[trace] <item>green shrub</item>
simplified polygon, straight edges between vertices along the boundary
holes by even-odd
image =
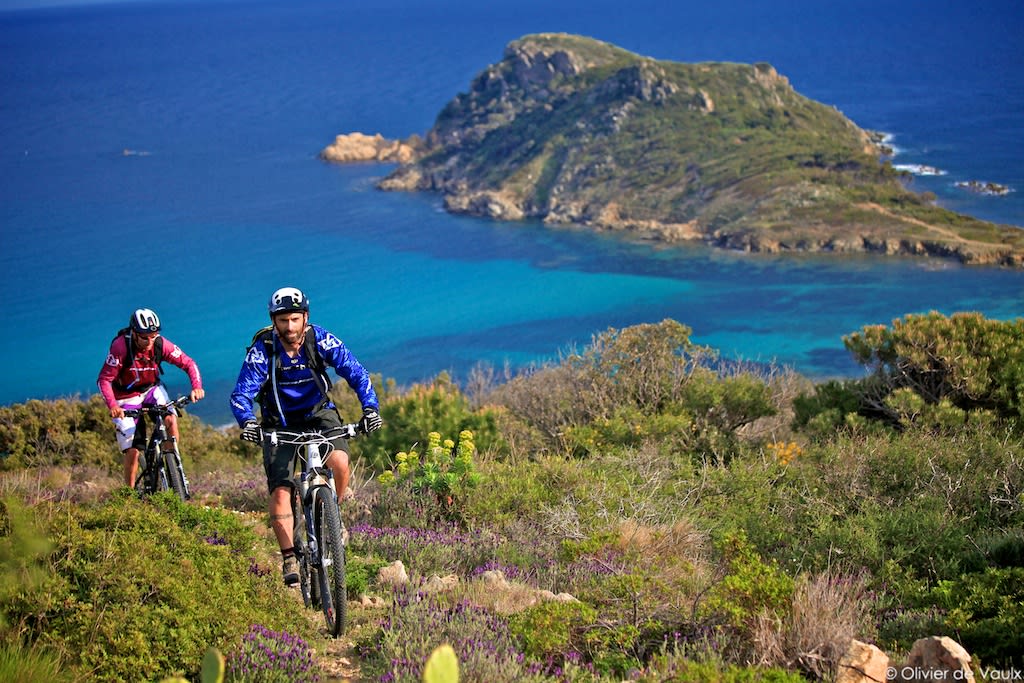
[[[45,526],[34,513],[13,496],[0,499],[0,629],[9,626],[14,615],[8,614],[7,606],[19,594],[36,592],[48,583],[49,576],[47,559],[53,547],[52,541],[47,537]]]
[[[644,683],[806,683],[806,679],[797,673],[777,668],[745,667],[723,662],[719,659],[695,660],[670,654],[659,656],[644,669],[637,680]]]
[[[585,648],[585,633],[598,617],[595,609],[581,602],[544,601],[511,616],[509,620],[509,630],[527,656],[540,661],[551,659],[559,662],[568,652],[582,652]]]
[[[431,383],[415,385],[400,394],[391,390],[381,400],[380,412],[385,424],[382,429],[352,443],[353,452],[372,469],[379,472],[391,467],[392,455],[422,446],[422,439],[432,431],[455,435],[467,430],[473,433],[477,445],[481,451],[500,451],[505,447],[498,429],[498,413],[492,408],[473,409],[465,396],[445,373],[440,373]],[[354,414],[362,414],[357,410]]]
[[[615,446],[635,446],[648,442],[660,442],[665,449],[692,450],[713,461],[726,461],[732,454],[736,430],[760,418],[774,414],[772,392],[766,379],[737,365],[720,364],[714,368],[715,352],[690,342],[690,328],[668,318],[656,324],[642,324],[622,329],[610,329],[594,337],[587,348],[564,358],[559,365],[523,374],[493,392],[492,399],[508,408],[520,420],[533,427],[547,439],[547,448],[580,456]]]
[[[863,400],[892,420],[901,418],[899,409],[886,403],[891,393],[906,388],[928,404],[938,404],[945,400],[949,408],[955,407],[963,411],[991,411],[996,415],[1019,422],[1024,416],[1024,318],[1006,322],[986,319],[980,313],[955,313],[951,317],[932,312],[926,315],[909,315],[893,321],[892,326],[871,325],[845,337],[844,344],[857,360],[873,373],[872,392],[863,394]]]
[[[278,574],[259,569],[250,553],[256,543],[255,534],[242,528],[234,515],[181,503],[172,494],[160,494],[143,503],[121,488],[118,495],[97,506],[46,505],[37,507],[37,517],[46,520],[53,546],[49,579],[44,586],[22,591],[8,603],[8,618],[21,626],[26,641],[52,644],[75,670],[88,671],[92,680],[155,680],[170,673],[195,672],[207,647],[235,643],[252,623],[264,623],[276,628],[302,629],[306,621],[292,599],[280,591]]]
[[[793,423],[794,429],[806,432],[813,437],[826,438],[845,424],[847,414],[856,414],[861,408],[861,400],[858,381],[850,380],[829,380],[813,386],[813,394],[802,393],[793,400],[794,418]]]
[[[638,669],[641,663],[637,654],[642,633],[641,628],[628,624],[606,625],[600,624],[586,631],[583,636],[583,645],[585,654],[599,673],[620,679],[628,675],[629,671]]]
[[[120,469],[120,459],[114,436],[114,430],[108,410],[101,397],[97,393],[84,402],[75,398],[50,401],[30,400],[24,403],[0,407],[0,470],[11,470],[59,462],[66,466],[86,464],[110,467],[116,464]]]
[[[703,620],[722,623],[748,639],[753,635],[756,619],[765,613],[780,619],[787,615],[791,607],[795,585],[793,579],[783,573],[774,561],[764,561],[749,543],[744,532],[726,533],[719,546],[726,573],[722,580],[712,586],[700,610]]]
[[[427,444],[422,456],[415,451],[398,453],[395,457],[395,467],[380,474],[379,481],[385,486],[408,482],[414,493],[433,496],[444,519],[452,521],[464,519],[464,507],[470,492],[479,484],[480,476],[476,471],[474,464],[475,447],[473,432],[464,429],[459,435],[458,445],[450,439],[442,440],[440,432],[430,432]]]
[[[495,558],[496,548],[505,541],[491,530],[477,527],[467,530],[462,529],[455,525],[428,524],[421,527],[380,527],[362,524],[351,527],[350,549],[355,553],[366,555],[375,561],[383,559],[389,563],[399,559],[407,568],[421,576],[455,574],[466,575]]]
[[[1018,667],[1024,664],[1024,568],[1015,567],[1003,569],[991,568],[979,573],[965,574],[954,580],[940,581],[931,592],[929,602],[945,612],[944,625],[951,635],[985,666],[1004,667]]]
[[[538,511],[558,504],[568,495],[579,490],[586,482],[588,475],[577,461],[554,456],[537,456],[532,461],[526,462],[481,458],[479,463],[481,477],[475,493],[466,503],[467,517],[481,523],[512,524],[518,520],[534,518]]]
[[[348,553],[345,570],[346,593],[354,599],[369,592],[370,585],[376,578],[379,569],[389,564],[378,558],[369,557]]]
[[[29,467],[41,467],[56,463],[68,468],[89,466],[120,475],[122,466],[112,421],[105,403],[97,393],[87,399],[33,400],[9,406],[0,406],[0,471],[9,471]],[[179,418],[182,456],[187,472],[191,473],[194,469],[215,470],[243,459],[249,451],[242,442],[207,425],[185,412]]]
[[[1024,568],[1024,530],[1018,528],[999,533],[987,541],[984,551],[985,556],[991,565],[998,568]]]

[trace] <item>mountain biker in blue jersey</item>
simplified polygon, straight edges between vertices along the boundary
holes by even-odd
[[[242,431],[241,438],[256,443],[261,442],[261,427],[294,430],[326,430],[342,426],[342,420],[328,394],[330,386],[326,373],[326,366],[332,367],[357,395],[364,411],[359,425],[367,434],[382,427],[378,399],[367,371],[338,337],[321,327],[309,324],[309,301],[303,292],[293,287],[285,287],[273,292],[268,305],[272,325],[257,333],[248,349],[230,400],[231,409]],[[299,579],[294,550],[289,467],[296,445],[278,444],[272,448],[264,443],[264,463],[270,495],[269,508],[271,523],[283,556],[282,574],[286,585],[296,585]],[[333,449],[324,462],[333,471],[340,499],[346,495],[350,475],[349,460],[343,436],[331,439]],[[255,408],[258,401],[261,420],[257,420]]]

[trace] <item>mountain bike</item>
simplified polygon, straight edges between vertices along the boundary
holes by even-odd
[[[140,455],[139,471],[135,483],[135,489],[143,496],[171,489],[183,502],[191,497],[189,483],[184,470],[176,438],[167,434],[165,419],[173,410],[182,408],[190,402],[189,396],[183,396],[169,403],[143,405],[137,409],[125,409],[124,414],[141,422],[145,415],[153,422],[153,429],[145,449]]]
[[[337,636],[344,632],[347,608],[347,595],[345,581],[345,546],[344,529],[332,470],[324,465],[324,458],[334,449],[329,440],[339,434],[350,440],[361,431],[358,424],[348,424],[324,432],[316,431],[264,430],[263,435],[265,445],[275,449],[278,444],[298,445],[291,464],[291,505],[294,521],[293,540],[299,568],[300,588],[305,607],[322,609],[331,636]]]

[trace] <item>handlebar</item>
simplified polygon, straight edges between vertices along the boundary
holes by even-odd
[[[163,404],[153,404],[143,405],[137,409],[124,409],[124,415],[127,417],[138,418],[143,414],[148,414],[152,417],[164,417],[171,414],[171,408],[182,408],[191,402],[190,396],[181,396],[173,401]]]
[[[359,423],[352,423],[323,430],[312,430],[300,431],[284,429],[275,429],[265,430],[260,427],[261,440],[266,441],[271,445],[283,444],[296,445],[327,443],[330,439],[339,435],[349,439],[365,432]]]

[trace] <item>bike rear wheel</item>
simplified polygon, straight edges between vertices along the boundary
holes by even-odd
[[[347,594],[345,582],[345,548],[343,543],[342,524],[336,496],[329,487],[318,487],[314,492],[313,504],[314,526],[318,540],[319,560],[316,564],[320,587],[321,605],[329,631],[334,637],[344,632],[347,608]]]
[[[164,471],[166,475],[168,486],[177,495],[180,500],[185,501],[189,497],[184,478],[179,456],[176,451],[167,451],[162,454],[163,460]]]
[[[134,489],[140,497],[146,494],[147,459],[145,454],[140,453],[138,461],[138,467],[134,484]]]

